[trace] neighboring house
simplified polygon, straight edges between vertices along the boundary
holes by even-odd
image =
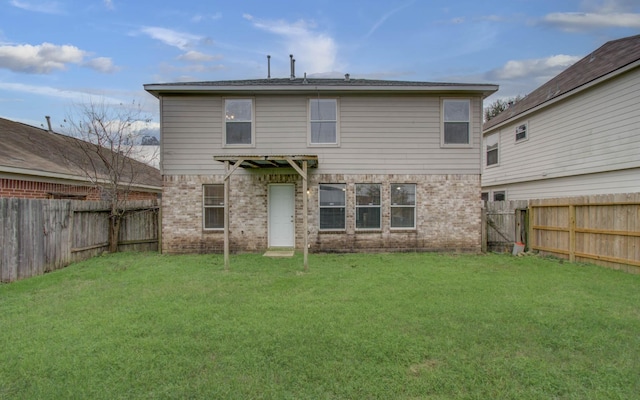
[[[100,200],[103,196],[99,188],[94,185],[79,166],[91,160],[78,144],[79,140],[74,138],[9,120],[0,118],[0,197],[12,197],[42,199],[73,199]],[[159,170],[137,161],[128,158],[128,163],[123,174],[125,183],[133,180],[128,198],[132,200],[155,199],[160,195],[162,182]],[[96,165],[100,165],[100,161],[94,160]],[[101,176],[107,171],[100,171]]]
[[[160,99],[161,125],[161,170],[163,175],[162,250],[169,253],[221,251],[226,234],[232,251],[258,251],[274,247],[303,249],[306,245],[312,251],[359,251],[438,250],[478,252],[481,248],[481,207],[480,192],[482,103],[484,98],[497,90],[497,85],[390,81],[355,79],[345,75],[345,79],[269,79],[183,83],[147,84],[144,89]]]
[[[603,194],[640,192],[640,35],[608,42],[483,125],[484,141],[482,187],[484,198],[490,200],[520,200]]]

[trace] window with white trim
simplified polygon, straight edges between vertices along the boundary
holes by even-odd
[[[225,120],[224,133],[225,145],[238,146],[250,146],[254,144],[253,113],[253,99],[225,99]]]
[[[470,131],[471,122],[470,117],[471,113],[470,106],[470,100],[466,99],[445,99],[442,101],[443,129],[443,145],[470,145]]]
[[[313,145],[337,145],[339,137],[338,124],[337,99],[309,99],[309,143]]]
[[[493,197],[493,201],[505,201],[506,199],[506,192],[504,191],[493,191],[492,193]]]
[[[416,226],[416,184],[391,184],[391,229],[414,229]]]
[[[516,129],[515,136],[515,140],[516,142],[524,140],[528,139],[527,138],[527,124],[525,123],[517,126]]]
[[[485,150],[486,160],[486,166],[499,165],[499,136],[498,132],[493,134],[489,135],[485,138],[485,146],[486,152]]]
[[[356,184],[356,229],[361,230],[373,229],[377,230],[381,229],[381,184]]]
[[[320,184],[319,188],[320,230],[344,230],[346,226],[346,184]]]
[[[220,184],[213,184],[209,185],[203,185],[203,228],[206,230],[219,230],[224,229],[224,185]]]

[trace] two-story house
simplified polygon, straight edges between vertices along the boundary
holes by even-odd
[[[484,198],[488,200],[522,200],[605,194],[640,192],[640,35],[608,42],[529,94],[509,108],[485,123],[483,127],[484,145],[482,185]]]
[[[481,205],[480,194],[482,101],[498,89],[497,85],[392,81],[353,79],[346,75],[344,79],[322,79],[298,78],[147,84],[144,89],[160,100],[161,130],[161,171],[163,176],[162,227],[162,250],[168,253],[221,251],[226,239],[231,251],[259,251],[270,248],[307,248],[311,251],[376,251],[441,250],[478,252],[481,247]]]

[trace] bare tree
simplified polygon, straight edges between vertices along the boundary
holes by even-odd
[[[142,137],[146,134],[151,120],[144,112],[140,104],[135,102],[128,104],[116,104],[91,100],[85,103],[73,105],[73,110],[65,121],[68,135],[81,140],[73,140],[70,145],[78,148],[83,156],[65,157],[68,161],[84,174],[100,194],[101,199],[109,202],[109,252],[117,252],[120,226],[123,217],[126,212],[126,203],[134,185],[144,181],[144,176],[150,167],[134,160]]]
[[[484,123],[490,120],[519,101],[524,97],[520,95],[519,95],[505,99],[497,99],[484,108]]]

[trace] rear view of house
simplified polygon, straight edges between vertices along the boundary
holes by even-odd
[[[353,79],[347,75],[344,79],[323,79],[299,78],[148,84],[144,88],[160,100],[161,124],[161,169],[163,176],[162,228],[162,250],[169,253],[222,251],[226,237],[231,251],[259,251],[269,248],[307,248],[311,251],[377,251],[422,250],[479,251],[481,238],[480,160],[482,100],[498,89],[496,85],[389,81]]]

